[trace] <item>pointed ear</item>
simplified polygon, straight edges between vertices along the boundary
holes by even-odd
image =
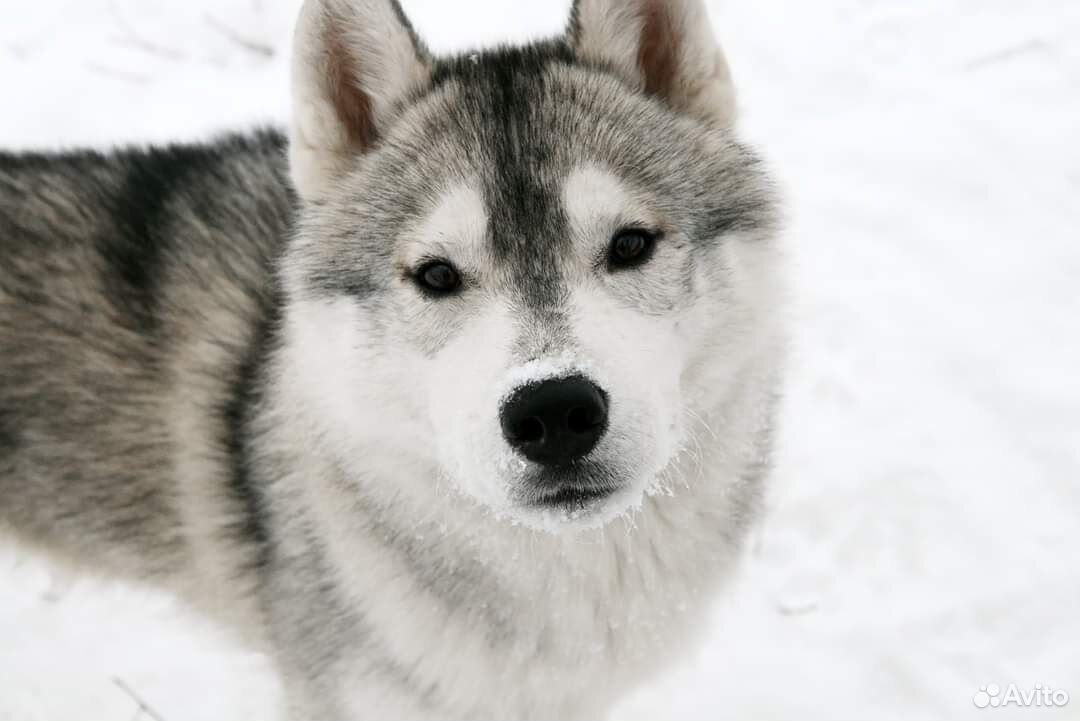
[[[672,108],[706,121],[731,127],[735,114],[735,93],[727,62],[712,32],[703,0],[575,0],[570,21],[570,41],[578,57],[610,68],[636,87],[663,100]]]
[[[351,159],[369,149],[392,118],[396,103],[430,76],[429,58],[396,0],[305,0],[296,28],[292,66],[292,89],[293,115],[290,144],[290,160],[293,182],[303,199],[318,200],[348,167]]]

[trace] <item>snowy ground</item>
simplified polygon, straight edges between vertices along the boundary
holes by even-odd
[[[718,607],[703,654],[622,704],[616,719],[811,718],[1080,718],[1080,67],[1080,4],[1072,0],[821,0],[728,0],[714,3],[714,19],[741,83],[747,133],[765,147],[789,189],[797,296],[797,346],[770,516],[762,527],[743,576]],[[286,118],[286,49],[295,0],[1,0],[0,73],[3,91],[0,145],[35,147],[203,137],[209,132]],[[0,719],[130,720],[138,710],[119,679],[168,720],[272,719],[276,691],[260,660],[229,647],[200,621],[181,616],[166,600],[85,582],[58,588],[41,562],[0,548]],[[557,29],[566,3],[413,0],[404,3],[438,50]],[[975,708],[972,697],[987,683],[1064,689],[1075,697],[1065,709]]]

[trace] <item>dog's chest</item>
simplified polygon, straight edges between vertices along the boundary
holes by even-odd
[[[727,566],[730,551],[716,535],[707,544],[685,545],[686,535],[704,542],[707,529],[687,529],[692,519],[686,517],[681,536],[666,537],[667,524],[614,530],[554,549],[541,538],[520,545],[497,563],[479,568],[467,562],[439,563],[444,577],[436,584],[429,576],[400,598],[413,598],[409,612],[397,615],[401,628],[397,640],[438,707],[483,716],[572,718],[594,714],[684,646],[699,622],[705,598]]]

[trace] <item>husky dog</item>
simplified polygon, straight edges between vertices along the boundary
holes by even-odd
[[[429,55],[394,0],[308,0],[298,22],[294,64],[294,116],[289,139],[268,131],[202,145],[102,153],[0,154],[0,525],[11,535],[71,563],[166,588],[240,632],[276,660],[292,718],[599,718],[620,694],[684,649],[699,629],[710,597],[732,569],[759,503],[783,347],[776,202],[759,158],[735,138],[733,85],[701,0],[577,0],[563,38],[446,58]]]

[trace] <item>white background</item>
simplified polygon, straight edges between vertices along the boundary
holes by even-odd
[[[740,86],[746,135],[762,146],[783,179],[790,201],[796,345],[769,515],[757,535],[743,575],[718,606],[701,654],[621,705],[616,719],[813,718],[1080,718],[1080,9],[1076,0],[818,0],[728,0],[710,4]],[[295,0],[0,0],[0,146],[45,148],[183,139],[287,119],[287,52]],[[164,599],[91,582],[59,583],[40,561],[0,546],[0,719],[128,721],[138,710],[114,678],[136,690],[166,721],[273,718],[277,691],[259,659],[230,646],[203,622],[183,615]],[[564,22],[565,4],[484,0],[412,0],[404,3],[430,44],[439,50],[555,32]],[[1067,709],[975,709],[971,697],[986,683],[1064,688],[1076,697]]]

